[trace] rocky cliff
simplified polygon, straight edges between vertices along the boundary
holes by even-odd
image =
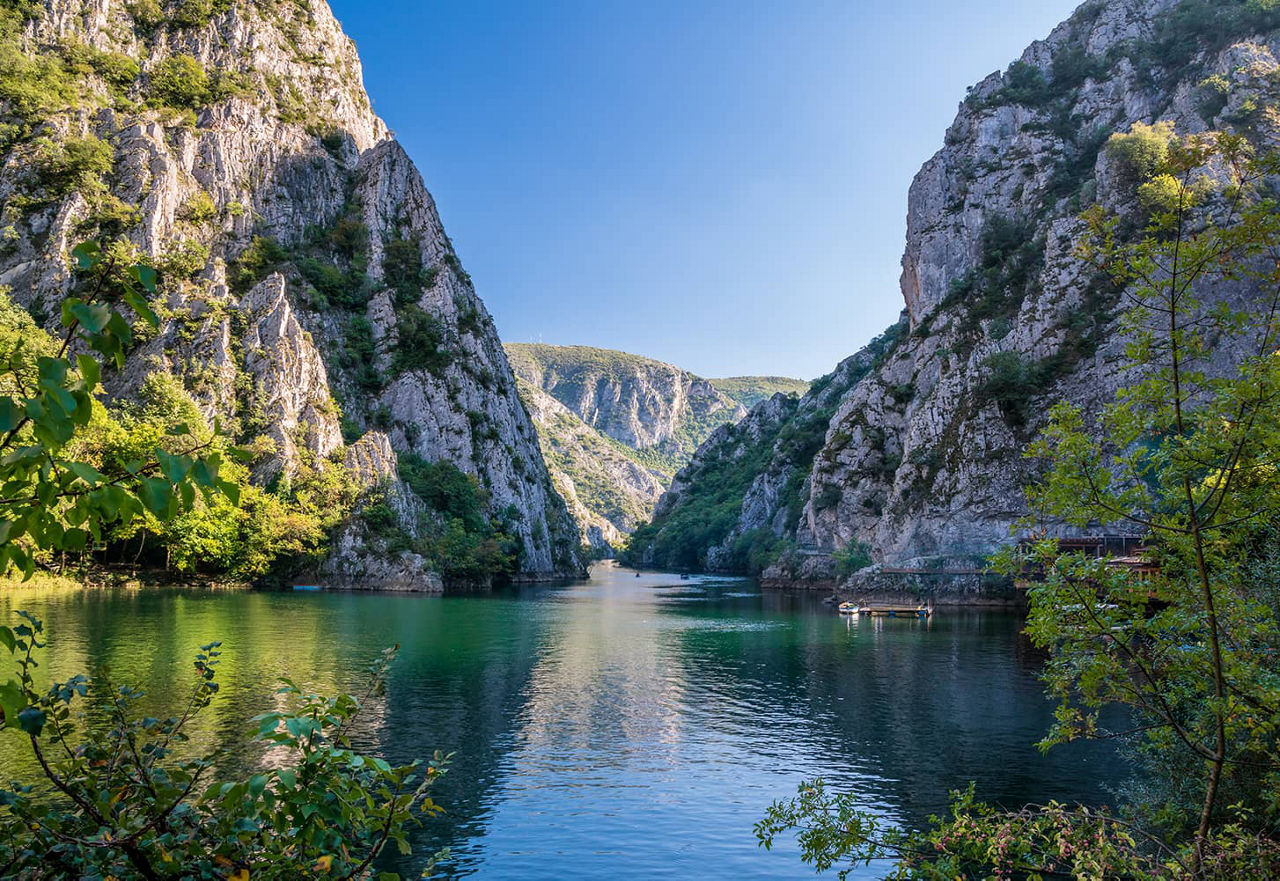
[[[876,562],[943,561],[985,554],[1010,537],[1010,524],[1024,512],[1022,487],[1031,475],[1020,454],[1054,402],[1067,399],[1091,411],[1112,398],[1122,379],[1121,293],[1077,258],[1083,208],[1096,203],[1131,219],[1141,211],[1120,159],[1105,148],[1109,136],[1141,124],[1168,123],[1176,134],[1233,129],[1264,150],[1279,142],[1280,15],[1272,5],[1224,0],[1098,0],[1084,4],[1046,39],[1034,44],[1006,72],[993,74],[971,89],[937,154],[921,170],[910,188],[901,291],[905,309],[901,326],[858,358],[875,360],[870,370],[831,399],[829,388],[819,381],[774,437],[769,431],[745,446],[729,431],[713,436],[676,481],[636,551],[662,563],[677,545],[672,527],[708,506],[716,488],[700,476],[753,457],[759,464],[749,484],[721,498],[722,526],[678,550],[710,568],[742,567],[744,553],[766,536],[774,562],[767,575],[779,580],[830,580],[833,552],[861,542]],[[779,438],[804,412],[825,421],[812,456],[797,455]],[[776,404],[760,406],[743,424],[774,422]],[[796,492],[778,492],[788,479]]]
[[[246,444],[266,435],[274,452],[254,468],[264,482],[327,462],[362,464],[370,483],[397,484],[396,456],[448,463],[477,478],[491,513],[518,542],[523,576],[546,577],[580,573],[575,526],[553,487],[493,324],[446,234],[430,195],[413,163],[369,105],[355,48],[322,0],[49,0],[3,3],[0,33],[0,281],[38,320],[55,325],[60,302],[76,285],[65,255],[81,239],[109,240],[156,266],[162,276],[161,328],[147,337],[108,388],[116,396],[129,395],[154,370],[177,376],[208,417],[220,417]],[[381,546],[356,534],[340,536],[338,568],[353,581],[382,569]],[[439,580],[411,560],[395,579],[434,587]]]
[[[635,526],[651,517],[656,502],[673,477],[714,429],[741,419],[747,413],[740,400],[756,402],[781,390],[791,394],[808,387],[805,382],[778,377],[742,377],[709,381],[670,364],[620,352],[587,347],[532,344],[506,344],[508,355],[520,382],[521,394],[537,426],[543,451],[554,480],[582,528],[585,542],[603,552],[618,548]]]

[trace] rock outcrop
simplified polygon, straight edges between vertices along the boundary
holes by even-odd
[[[1085,228],[1079,213],[1095,202],[1131,218],[1139,215],[1133,183],[1105,147],[1109,134],[1129,132],[1135,124],[1169,123],[1179,135],[1227,129],[1244,134],[1261,150],[1280,145],[1280,91],[1277,87],[1280,15],[1260,7],[1167,0],[1094,0],[1026,52],[1007,72],[993,74],[971,89],[937,154],[921,170],[910,188],[901,291],[904,321],[889,339],[880,341],[873,368],[843,390],[827,415],[831,394],[821,382],[799,403],[798,412],[824,412],[823,437],[807,460],[784,451],[786,427],[753,454],[763,463],[746,489],[734,524],[692,550],[698,563],[715,569],[742,565],[734,543],[760,530],[775,538],[778,561],[765,575],[783,582],[830,582],[834,552],[861,542],[877,563],[982,556],[1010,539],[1010,526],[1025,512],[1023,490],[1033,467],[1020,456],[1056,401],[1068,400],[1093,413],[1123,384],[1122,294],[1076,255]],[[662,547],[663,529],[707,495],[699,476],[716,463],[746,456],[725,434],[713,436],[673,486],[646,538],[651,552]],[[804,474],[793,496],[777,491],[784,459]],[[1243,303],[1253,292],[1239,285],[1209,294]],[[991,377],[1001,368],[1016,378],[1014,393],[999,390]]]
[[[431,462],[448,462],[478,479],[492,511],[519,542],[521,575],[534,579],[582,573],[576,527],[552,484],[492,322],[455,253],[417,169],[370,106],[355,49],[323,1],[236,0],[127,4],[111,0],[50,0],[7,12],[4,50],[27,59],[6,72],[24,87],[2,90],[5,121],[0,142],[0,281],[17,301],[50,326],[76,281],[68,269],[67,250],[81,240],[97,237],[125,242],[161,270],[162,327],[133,352],[125,369],[108,384],[112,395],[127,395],[156,369],[177,376],[206,414],[238,428],[242,440],[271,437],[276,456],[256,467],[262,481],[299,466],[351,458],[344,446],[376,428],[384,468],[387,448]],[[413,581],[400,567],[380,575],[382,562],[348,554],[351,542],[335,547],[348,577]]]
[[[686,465],[695,449],[717,428],[737,421],[747,414],[739,399],[756,402],[781,389],[793,394],[808,387],[805,382],[777,377],[744,377],[708,381],[672,365],[620,352],[577,346],[506,344],[507,351],[520,383],[520,392],[538,430],[542,449],[555,483],[581,527],[584,542],[600,553],[613,553],[639,523],[650,519],[660,496],[678,470]]]

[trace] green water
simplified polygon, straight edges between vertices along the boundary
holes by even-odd
[[[598,566],[588,583],[516,590],[491,596],[432,597],[314,593],[235,593],[177,589],[0,595],[0,612],[24,606],[44,617],[52,643],[45,671],[59,677],[106,667],[117,680],[146,686],[156,711],[174,707],[188,680],[190,657],[201,642],[223,640],[222,695],[197,727],[197,741],[229,750],[225,771],[239,773],[260,759],[244,742],[245,720],[272,707],[272,680],[286,674],[318,689],[357,688],[367,661],[393,642],[403,645],[385,700],[374,708],[361,735],[364,747],[399,762],[440,749],[457,754],[435,797],[449,812],[415,834],[418,854],[448,845],[454,856],[441,876],[489,878],[811,878],[792,847],[759,851],[750,828],[773,799],[790,794],[805,777],[822,775],[900,822],[915,823],[946,805],[947,792],[976,778],[982,797],[1007,804],[1046,799],[1100,801],[1123,768],[1104,747],[1072,746],[1042,757],[1034,747],[1052,717],[1035,676],[1039,662],[1012,615],[944,612],[930,620],[843,620],[812,597],[761,592],[753,582],[632,574]],[[26,767],[17,738],[0,736],[0,769],[21,775]]]

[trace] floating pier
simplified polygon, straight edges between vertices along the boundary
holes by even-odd
[[[877,617],[906,617],[927,618],[932,616],[933,612],[932,605],[924,604],[911,605],[903,604],[852,602],[845,602],[840,604],[839,611],[841,615],[855,615]]]

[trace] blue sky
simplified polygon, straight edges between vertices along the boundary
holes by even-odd
[[[335,13],[358,44],[375,109],[392,127],[422,171],[452,239],[506,341],[595,345],[667,360],[705,376],[776,374],[812,378],[827,371],[895,320],[902,306],[898,286],[908,186],[918,167],[938,148],[967,86],[1007,64],[1072,11],[1076,0],[843,0],[660,0],[545,2],[390,0],[382,3],[331,0]]]

